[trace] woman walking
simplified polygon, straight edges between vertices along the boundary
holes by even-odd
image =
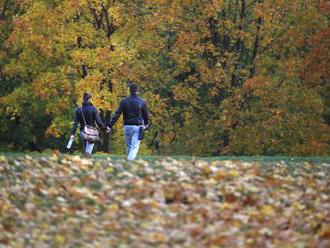
[[[99,140],[98,132],[96,128],[96,124],[101,128],[109,132],[110,128],[107,127],[100,118],[99,111],[93,106],[91,102],[92,98],[92,94],[85,92],[83,95],[83,102],[81,107],[79,107],[75,110],[73,126],[71,132],[71,138],[73,139],[79,122],[80,126],[80,137],[82,141],[84,148],[84,152],[83,156],[87,158],[91,157],[92,152],[95,142]],[[90,131],[94,134],[90,135]]]

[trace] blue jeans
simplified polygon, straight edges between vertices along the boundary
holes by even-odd
[[[136,158],[138,151],[141,140],[140,142],[139,138],[139,132],[140,126],[136,125],[124,125],[125,136],[126,148],[126,152],[127,160],[133,160]]]

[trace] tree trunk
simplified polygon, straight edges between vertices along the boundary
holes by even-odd
[[[87,72],[87,66],[83,64],[82,66],[81,64],[81,72],[82,78],[85,78],[86,77],[88,73]],[[77,40],[77,46],[78,48],[82,48],[82,37],[80,36],[78,36],[76,42]]]
[[[3,0],[3,6],[0,16],[0,20],[5,20],[5,16],[8,5],[9,4],[9,0]]]
[[[261,26],[263,22],[263,18],[261,17],[260,16],[257,20],[257,30],[256,37],[254,43],[252,55],[251,62],[250,75],[249,77],[251,78],[255,75],[256,71],[256,61],[255,61],[257,56],[259,47],[260,39],[260,32]],[[259,0],[258,3],[263,3],[263,0]]]
[[[81,67],[82,71],[82,78],[85,78],[86,77],[88,73],[87,74],[87,69],[86,65],[82,65]]]
[[[232,76],[231,85],[233,87],[237,87],[239,86],[239,82],[238,81],[239,77],[237,75],[237,71],[240,67],[241,60],[243,59],[244,47],[244,41],[240,38],[238,38],[236,42],[236,46],[235,46],[238,57],[238,61],[236,62],[234,71]],[[246,4],[245,0],[241,0],[241,1],[240,22],[238,27],[240,31],[243,31],[244,29],[244,24],[246,16]]]
[[[112,35],[115,30],[114,26],[113,26],[111,21],[109,17],[107,9],[103,6],[102,5],[102,10],[105,17],[105,29],[108,40],[109,39],[111,35]]]

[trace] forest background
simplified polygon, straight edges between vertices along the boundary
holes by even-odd
[[[151,116],[151,126],[142,147],[143,153],[152,154],[225,155],[330,155],[330,52],[330,31],[329,27],[330,1],[319,0],[135,0],[0,0],[0,149],[4,151],[43,151],[47,149],[58,149],[64,151],[70,132],[74,109],[81,104],[81,97],[84,90],[93,93],[93,103],[100,110],[102,118],[108,121],[122,98],[128,94],[127,85],[132,81],[139,83],[140,94],[147,102]],[[123,133],[120,121],[111,135],[103,134],[97,151],[123,153]]]

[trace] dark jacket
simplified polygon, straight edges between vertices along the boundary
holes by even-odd
[[[74,116],[74,122],[72,128],[71,133],[73,136],[78,126],[78,123],[80,123],[80,130],[82,131],[85,125],[84,122],[81,110],[83,111],[86,123],[89,126],[96,126],[95,121],[99,127],[106,130],[106,126],[103,122],[100,117],[99,112],[91,103],[87,102],[83,102],[82,107],[78,107],[75,111]]]
[[[119,106],[115,112],[114,116],[111,120],[109,124],[110,128],[111,127],[116,123],[122,112],[123,113],[124,123],[124,125],[148,125],[149,123],[149,117],[147,107],[145,102],[143,99],[136,95],[133,94],[128,97],[125,98],[121,101]]]

